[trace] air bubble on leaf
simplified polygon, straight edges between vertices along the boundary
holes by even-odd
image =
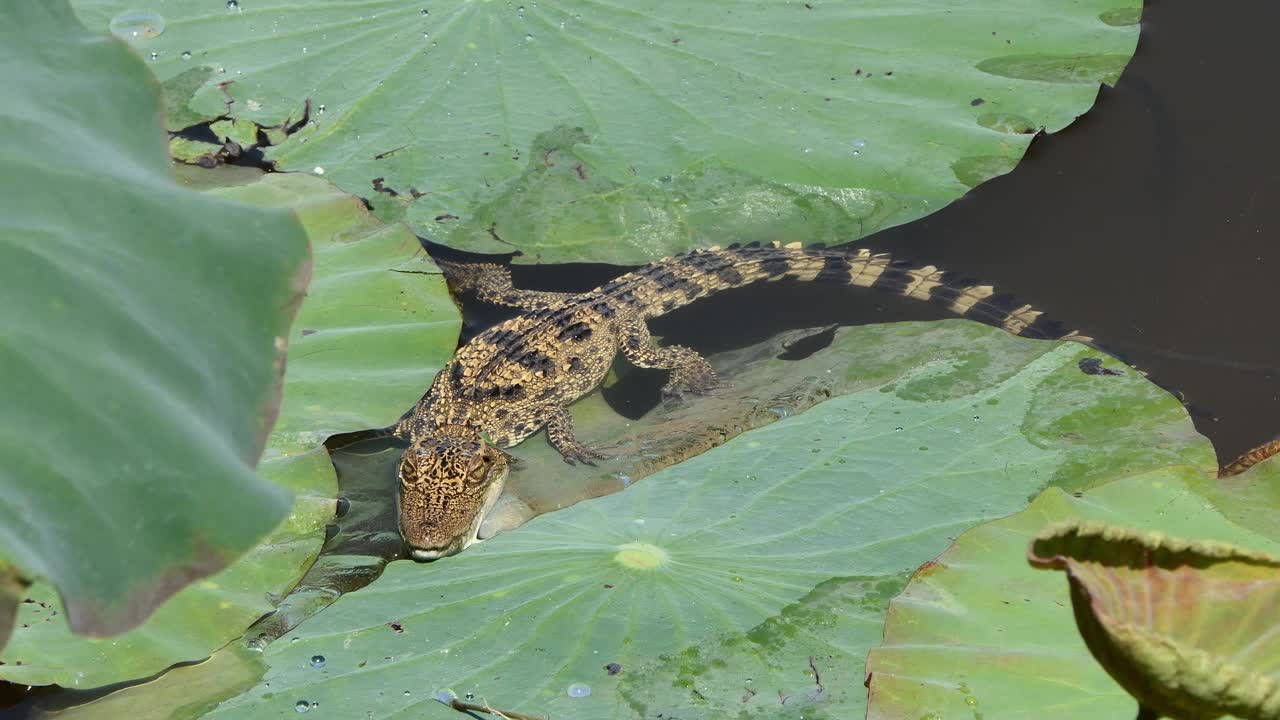
[[[149,54],[149,56],[150,60],[154,61],[158,60],[159,56],[159,53],[154,51]]]
[[[322,655],[313,655],[310,660],[310,665],[315,668],[319,668],[324,667],[326,663],[326,658]]]
[[[294,706],[297,713],[304,713],[308,712],[311,708],[311,703],[305,700],[298,700]]]
[[[567,693],[570,697],[577,698],[583,698],[589,696],[592,692],[590,687],[588,685],[581,683],[575,683],[568,686]]]
[[[473,700],[475,697],[474,693],[469,692],[464,695],[465,700]]]
[[[531,34],[526,34],[524,38],[526,42],[533,41],[535,37]]]
[[[191,51],[183,51],[180,56],[182,60],[187,60],[191,59],[192,55]]]
[[[324,114],[326,111],[326,107],[323,103],[317,106],[317,114]],[[338,516],[339,517],[343,516],[340,513]],[[341,508],[341,505],[338,506]]]
[[[325,169],[320,166],[316,166],[313,170],[313,174],[320,176],[325,174]]]
[[[240,4],[238,0],[227,0],[226,7],[229,12],[241,12],[241,8]]]
[[[420,12],[421,16],[425,16],[429,15],[429,10],[426,8],[422,8]]]
[[[149,40],[159,36],[165,31],[165,22],[162,16],[154,11],[138,10],[128,10],[117,15],[109,21],[109,31],[118,37],[128,40]]]

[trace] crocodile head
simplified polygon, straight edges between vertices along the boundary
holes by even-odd
[[[398,468],[400,529],[411,550],[410,555],[417,560],[432,560],[456,554],[477,540],[476,534],[483,518],[501,494],[508,472],[509,456],[482,439],[475,429],[458,425],[448,425],[436,428],[416,441],[405,451]]]

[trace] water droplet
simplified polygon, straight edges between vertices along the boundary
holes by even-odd
[[[226,7],[229,12],[240,12],[241,10],[240,4],[238,0],[227,0]]]
[[[812,153],[813,149],[809,147],[807,147],[803,149],[804,154],[805,153]]]
[[[142,10],[129,10],[116,15],[109,23],[109,29],[111,33],[123,39],[130,40],[149,40],[159,36],[165,31],[165,22],[162,16],[155,12]]]
[[[411,695],[411,691],[407,690],[405,690],[404,692],[403,690],[403,695],[407,697]]]
[[[308,52],[308,48],[304,46],[302,49],[302,53],[305,54]]]
[[[324,114],[326,111],[326,105],[320,104],[317,108],[317,114]],[[340,519],[345,512],[341,504],[339,504],[339,512],[338,516]],[[347,506],[349,508],[349,501]]]
[[[429,32],[424,31],[422,34],[423,39],[429,39],[430,36]]]
[[[311,703],[305,700],[298,700],[295,705],[295,711],[298,713],[304,713],[308,712],[311,708]]]
[[[574,683],[568,687],[567,692],[570,697],[579,698],[587,697],[592,693],[591,689],[588,685],[581,683]]]
[[[310,665],[313,667],[318,668],[322,667],[326,664],[326,660],[324,656],[320,655],[313,655],[310,660]]]
[[[519,17],[523,17],[525,13],[525,7],[523,6],[519,6],[516,12]]]
[[[524,38],[526,42],[534,40],[534,36],[531,34],[526,34]]]
[[[975,423],[976,422],[980,421],[980,416],[976,415],[972,417],[972,419]]]
[[[425,16],[429,15],[429,9],[425,8],[422,8],[420,12],[421,16]]]
[[[899,427],[895,427],[895,432],[899,432],[903,431],[904,428],[900,426]]]
[[[475,697],[474,693],[469,692],[464,695],[465,699],[469,700],[473,700]]]
[[[153,61],[157,61],[159,57],[159,53],[154,51],[149,54],[149,58]]]
[[[325,172],[324,167],[317,166],[313,169],[313,173],[317,175],[323,175]]]

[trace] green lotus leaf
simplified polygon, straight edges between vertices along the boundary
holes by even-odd
[[[149,676],[179,662],[198,661],[242,634],[251,623],[274,610],[279,598],[289,591],[321,550],[325,525],[333,520],[337,481],[327,451],[319,444],[331,434],[388,425],[416,400],[455,345],[461,320],[439,274],[425,257],[415,237],[402,226],[387,226],[373,218],[357,199],[316,178],[303,175],[268,174],[253,183],[214,193],[259,205],[294,209],[312,244],[315,270],[311,285],[290,335],[282,405],[261,466],[262,475],[294,493],[293,511],[262,543],[217,575],[182,590],[136,630],[103,641],[73,636],[51,587],[36,585],[18,614],[19,627],[2,657],[2,676],[14,682],[88,688]]]
[[[257,718],[289,713],[302,701],[337,716],[452,718],[452,711],[432,698],[440,690],[537,717],[721,716],[742,709],[743,677],[756,677],[754,714],[772,718],[781,690],[808,716],[854,717],[863,705],[859,657],[876,641],[884,605],[915,567],[942,550],[962,529],[1023,507],[1028,497],[1051,482],[1074,488],[1102,482],[1110,462],[1094,469],[1073,453],[1080,430],[1129,448],[1127,465],[1140,466],[1144,447],[1153,453],[1151,467],[1166,463],[1171,437],[1195,437],[1177,402],[1131,371],[1118,376],[1087,375],[1077,365],[1094,352],[1079,345],[1022,340],[971,322],[852,327],[840,347],[879,347],[883,353],[860,388],[738,437],[616,493],[539,517],[449,559],[427,565],[393,561],[373,584],[346,596],[264,648],[269,669],[259,686],[220,705],[212,717]],[[940,358],[924,336],[947,345],[967,340],[967,352]],[[1203,439],[1182,451],[1211,467],[1212,455]],[[1137,421],[1149,431],[1127,432],[1129,418],[1165,418],[1165,422]],[[831,619],[832,607],[851,614]]]
[[[1209,467],[1175,466],[1125,477],[1077,494],[1048,489],[1022,513],[965,532],[948,551],[919,570],[904,592],[890,603],[882,645],[871,651],[868,661],[869,720],[970,717],[982,714],[1029,718],[1134,717],[1135,701],[1093,658],[1073,618],[1071,593],[1058,576],[1028,568],[1024,549],[1048,526],[1070,522],[1099,522],[1172,537],[1197,538],[1196,549],[1232,546],[1275,557],[1280,548],[1280,536],[1235,523],[1219,503],[1229,503],[1229,483],[1263,470],[1263,465],[1237,478],[1219,481]],[[1265,639],[1275,632],[1275,572],[1266,580],[1263,566],[1251,561],[1196,560],[1207,576],[1185,565],[1175,571],[1162,569],[1164,559],[1190,560],[1194,555],[1190,549],[1171,554],[1151,553],[1162,565],[1149,568],[1153,584],[1144,586],[1124,563],[1104,567],[1091,561],[1084,570],[1093,579],[1106,578],[1106,589],[1094,588],[1097,612],[1110,612],[1126,602],[1145,603],[1141,596],[1119,597],[1121,588],[1141,593],[1165,593],[1166,604],[1150,606],[1167,640],[1233,648],[1218,659],[1243,662],[1249,670],[1276,681],[1275,643]],[[1119,553],[1099,541],[1087,550],[1091,557],[1119,559],[1137,547],[1132,535]],[[1175,602],[1169,592],[1192,594],[1205,589],[1231,594],[1210,599],[1207,605]],[[1163,645],[1161,658],[1172,672],[1161,681],[1184,683],[1197,678],[1173,664],[1169,645]],[[1250,575],[1258,594],[1243,594],[1235,583]],[[1225,665],[1214,665],[1218,682],[1231,680]],[[1248,713],[1239,705],[1230,708],[1241,717],[1275,717]],[[1206,489],[1218,484],[1219,500],[1211,501]],[[1217,717],[1187,712],[1174,717]],[[1272,494],[1268,512],[1280,511]],[[1153,583],[1169,580],[1162,591]],[[1138,566],[1148,562],[1145,551]]]
[[[196,193],[179,187],[170,176],[156,88],[143,63],[122,42],[84,30],[64,0],[5,4],[0,11],[0,58],[5,144],[0,161],[0,366],[5,388],[0,417],[0,478],[0,557],[27,579],[42,578],[57,588],[73,630],[97,636],[121,632],[141,623],[155,607],[188,584],[220,570],[264,537],[289,511],[289,492],[253,472],[278,409],[280,360],[291,320],[309,276],[306,237],[290,213]]]
[[[186,720],[199,717],[210,710],[227,697],[256,685],[266,669],[259,654],[239,644],[233,644],[220,650],[201,663],[179,666],[150,681],[124,687],[102,697],[76,696],[71,699],[52,694],[31,698],[28,704],[30,720],[110,720],[121,718],[132,720]]]
[[[1280,717],[1280,563],[1280,558],[1223,543],[1182,539],[1095,522],[1068,521],[1041,532],[1032,542],[1028,560],[1034,566],[1067,572],[1077,624],[1094,657],[1154,717],[1217,718],[1227,714],[1254,720]]]
[[[606,3],[571,0],[519,3],[460,0],[297,3],[290,0],[168,0],[139,32],[136,4],[123,0],[77,0],[76,9],[91,27],[115,30],[135,45],[165,82],[201,67],[214,73],[194,95],[183,88],[174,104],[209,121],[225,114],[256,123],[272,138],[267,156],[289,171],[321,169],[343,189],[369,198],[383,217],[405,217],[415,230],[456,247],[489,252],[524,251],[524,260],[642,262],[728,236],[740,228],[799,239],[851,239],[937,210],[984,179],[1013,168],[1038,128],[1056,132],[1092,106],[1100,82],[1113,82],[1137,44],[1139,7],[1110,0],[904,4],[893,1],[742,4],[725,0]]]
[[[567,465],[545,441],[525,442],[511,451],[517,458],[503,495],[480,528],[482,538],[509,530],[538,515],[621,490],[647,476],[717,446],[744,432],[798,413],[833,396],[881,386],[907,366],[961,361],[960,377],[948,389],[953,393],[1000,382],[1051,347],[1042,343],[1021,342],[965,321],[790,331],[751,346],[710,356],[719,376],[733,380],[698,401],[662,404],[635,420],[622,415],[610,405],[614,383],[571,407],[580,439],[610,456],[595,467]],[[1076,402],[1104,413],[1127,407],[1124,427],[1082,421],[1059,430],[1057,415],[1035,416],[1026,429],[1033,437],[1054,436],[1062,445],[1061,468],[1049,481],[1074,487],[1107,478],[1111,474],[1168,463],[1212,462],[1211,448],[1190,428],[1181,409],[1153,385],[1130,378],[1116,383],[1070,383],[1072,397],[1043,402],[1069,411]],[[320,558],[276,612],[250,630],[253,637],[277,638],[343,594],[367,584],[381,573],[387,561],[404,557],[393,494],[385,491],[404,447],[398,443],[372,439],[334,453],[344,495],[351,503]],[[787,348],[816,334],[830,335],[828,348],[798,360],[785,359]],[[902,390],[913,399],[931,398],[935,389],[915,385]],[[612,377],[643,375],[618,360]],[[973,354],[974,343],[988,343],[992,351],[986,360]]]

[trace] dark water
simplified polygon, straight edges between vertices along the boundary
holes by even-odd
[[[1063,132],[1035,139],[1025,160],[1012,173],[984,184],[942,211],[867,239],[867,246],[980,278],[1107,344],[1164,385],[1181,391],[1193,408],[1197,428],[1212,439],[1222,461],[1280,435],[1280,207],[1280,139],[1273,130],[1279,105],[1270,36],[1280,24],[1280,4],[1258,0],[1210,4],[1191,0],[1164,0],[1146,5],[1138,51],[1115,88],[1104,88],[1095,107]],[[752,343],[788,327],[949,317],[944,310],[921,303],[843,288],[761,285],[702,300],[654,323],[655,335],[708,352]],[[577,266],[569,269],[517,268],[516,284],[530,288],[587,289],[619,271],[606,266]],[[623,413],[636,415],[657,398],[661,373],[644,373],[616,402]],[[94,694],[48,689],[31,692],[23,702],[0,712],[0,720],[30,717],[33,696],[55,705],[82,702]],[[470,327],[484,326],[501,316],[477,307],[467,307]],[[18,702],[18,693],[2,692],[0,703]]]

